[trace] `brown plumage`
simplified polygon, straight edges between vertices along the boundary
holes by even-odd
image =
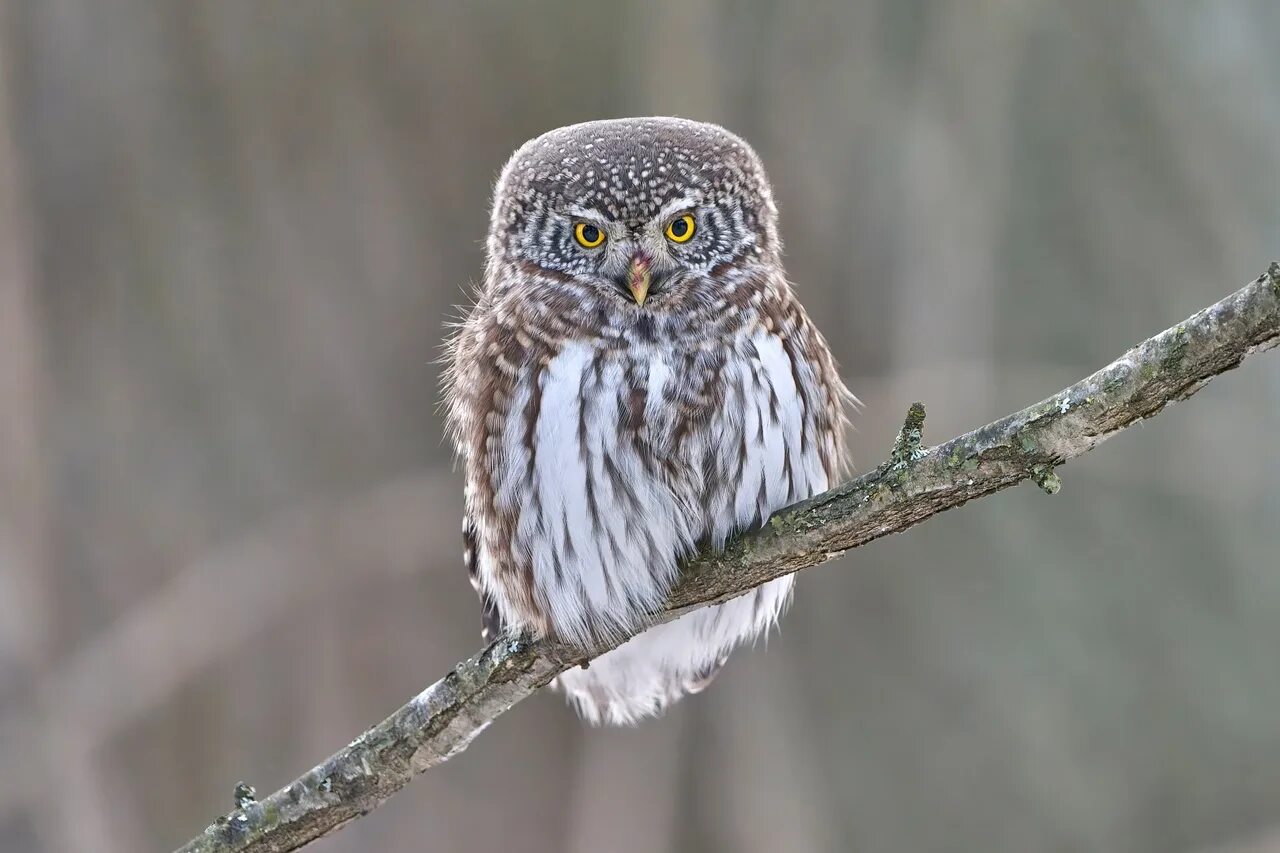
[[[495,191],[484,286],[453,342],[446,386],[450,430],[466,468],[465,559],[483,603],[486,632],[501,625],[579,643],[635,630],[662,603],[684,557],[700,546],[719,546],[733,533],[762,523],[773,511],[833,486],[844,462],[844,404],[852,398],[840,381],[832,356],[784,277],[772,191],[757,156],[741,139],[716,126],[677,119],[654,118],[593,122],[552,131],[522,146],[507,163]],[[588,720],[625,723],[660,711],[681,695],[704,688],[734,646],[774,623],[790,598],[792,580],[785,577],[747,595],[650,629],[590,665],[561,675],[560,685]]]

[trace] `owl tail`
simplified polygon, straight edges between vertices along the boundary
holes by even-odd
[[[709,686],[719,673],[727,661],[729,655],[725,654],[685,683],[685,692],[689,694],[696,694],[701,692]]]
[[[584,719],[594,724],[632,725],[647,717],[658,716],[683,696],[703,691],[720,671],[734,647],[765,632],[775,622],[789,601],[793,580],[790,576],[771,582],[746,595],[717,606],[695,610],[671,622],[654,627],[595,660],[587,667],[568,670],[557,679],[557,685]]]

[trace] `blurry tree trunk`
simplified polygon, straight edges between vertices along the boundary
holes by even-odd
[[[3,351],[0,357],[0,633],[0,662],[0,695],[6,678],[31,679],[48,670],[54,653],[52,623],[58,610],[48,585],[53,575],[47,562],[48,513],[43,423],[46,396],[35,282],[32,224],[24,207],[23,173],[12,135],[9,94],[8,6],[0,10],[0,345]],[[119,841],[119,834],[107,833],[105,798],[93,753],[96,745],[70,730],[45,738],[41,750],[60,795],[42,801],[34,818],[36,830],[53,849],[93,849],[109,853]]]
[[[894,275],[894,364],[898,370],[956,360],[971,360],[985,368],[969,382],[952,386],[945,395],[932,401],[935,408],[951,411],[963,400],[980,411],[990,411],[990,391],[996,384],[989,361],[995,340],[997,260],[1010,190],[1007,148],[1013,97],[1029,13],[1015,7],[990,18],[974,15],[968,6],[943,4],[935,19],[918,37],[920,42],[909,78],[907,133],[908,146],[902,166],[903,218],[898,234],[900,267]],[[983,94],[966,102],[979,112],[962,125],[949,120],[970,92]],[[939,194],[964,206],[963,212],[936,203]]]
[[[0,692],[3,688],[6,658],[10,653],[37,672],[49,663],[50,649],[48,620],[52,619],[51,601],[46,588],[46,494],[44,463],[47,457],[42,446],[42,419],[44,395],[40,332],[33,268],[31,224],[24,207],[24,189],[9,104],[7,7],[0,8]]]

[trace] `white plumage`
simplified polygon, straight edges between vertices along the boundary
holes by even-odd
[[[615,352],[577,342],[566,345],[540,373],[527,375],[516,384],[511,409],[500,429],[503,452],[497,465],[496,509],[518,517],[512,548],[531,557],[534,582],[555,635],[585,645],[593,637],[631,633],[662,604],[677,576],[679,561],[702,541],[719,547],[732,532],[758,525],[774,511],[829,487],[817,441],[802,442],[802,434],[819,435],[814,411],[806,409],[780,338],[758,327],[742,333],[730,344],[718,400],[709,406],[706,427],[677,442],[678,408],[669,392],[696,385],[699,380],[669,366],[670,347],[643,346]],[[565,673],[558,682],[587,720],[628,723],[659,710],[712,675],[734,646],[761,633],[777,620],[790,598],[793,578],[787,576],[726,604],[700,610],[649,630],[583,668]],[[534,429],[534,477],[525,479],[523,450],[534,383],[539,385],[541,401]],[[636,433],[619,430],[629,399],[638,392],[645,397],[643,424]],[[497,555],[481,546],[479,577],[498,578]],[[504,611],[510,608],[501,585],[488,588]],[[816,381],[801,370],[801,381]]]

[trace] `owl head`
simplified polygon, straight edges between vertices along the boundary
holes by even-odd
[[[496,185],[488,243],[488,289],[515,287],[532,279],[571,288],[577,297],[619,310],[672,311],[691,302],[720,298],[715,285],[765,267],[777,267],[780,251],[773,197],[760,159],[742,139],[716,125],[675,118],[652,117],[596,121],[556,129],[520,146],[505,166]]]

